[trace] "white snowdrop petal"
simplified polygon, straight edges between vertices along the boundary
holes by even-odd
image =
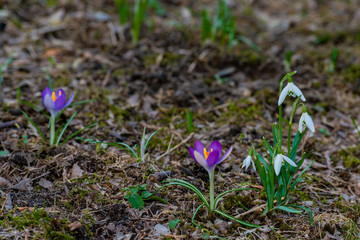
[[[293,161],[288,157],[284,155],[282,155],[283,159],[288,162],[291,166],[296,167],[297,166],[294,161]]]
[[[311,117],[308,113],[306,113],[304,119],[307,127],[313,132],[315,132],[315,127],[313,121]]]
[[[278,104],[279,107],[283,102],[288,94],[290,86],[289,88],[289,83],[282,91],[279,97]]]
[[[279,175],[282,164],[282,158],[281,154],[279,154],[275,157],[274,162],[274,166],[275,174],[278,175]]]

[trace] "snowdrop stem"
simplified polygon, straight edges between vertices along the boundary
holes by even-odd
[[[214,169],[210,172],[209,173],[210,189],[210,209],[211,213],[213,211],[215,207],[214,202],[215,204],[214,199],[214,171],[215,173]]]
[[[282,105],[280,105],[279,108],[279,147],[281,153],[282,147]]]
[[[50,119],[50,145],[53,145],[54,144],[55,136],[55,116],[51,116]]]

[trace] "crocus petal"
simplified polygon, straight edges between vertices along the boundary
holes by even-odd
[[[311,117],[308,113],[305,113],[304,120],[305,122],[307,127],[313,132],[315,132],[315,129],[313,121]]]
[[[51,114],[52,115],[54,115],[54,103],[51,97],[51,95],[46,94],[44,98],[44,101],[43,102],[46,108]]]
[[[202,154],[195,150],[194,153],[194,154],[196,161],[208,171],[210,171],[208,166],[207,162]]]
[[[283,102],[288,94],[289,90],[289,83],[282,91],[279,97],[278,104],[279,107]]]
[[[54,103],[54,111],[58,112],[61,111],[64,107],[66,100],[65,92],[62,89],[58,89],[60,90],[56,91],[55,95],[56,99]]]
[[[219,163],[220,155],[221,153],[219,151],[215,150],[211,152],[208,157],[206,161],[207,161],[207,163],[209,171],[212,171],[215,166]]]
[[[276,155],[276,156],[274,160],[274,168],[276,175],[279,175],[282,164],[282,156],[283,155],[280,154]]]
[[[44,102],[45,101],[45,97],[46,95],[50,95],[51,97],[51,93],[52,93],[50,89],[48,88],[50,87],[46,87],[42,92],[42,101]]]
[[[70,105],[73,100],[75,95],[73,94],[75,93],[73,93],[66,103],[63,108],[64,109]]]
[[[194,149],[191,147],[189,147],[189,150],[190,154],[195,161],[197,162],[197,161],[194,155]]]
[[[299,123],[299,132],[302,133],[304,129],[304,113],[303,113],[300,118]]]
[[[232,151],[233,147],[231,146],[222,157],[219,161],[218,163],[221,163],[223,161],[227,158],[228,158]]]
[[[298,167],[297,166],[294,162],[293,160],[292,160],[288,157],[284,155],[282,155],[282,158],[292,166],[294,167]]]
[[[204,158],[205,158],[204,153],[204,148],[205,148],[203,144],[198,140],[196,140],[194,148],[194,150],[200,153],[203,157]]]
[[[301,96],[301,100],[303,101],[307,101],[306,100],[300,89],[294,84],[292,84],[292,90],[296,96]]]
[[[220,142],[215,140],[216,141],[213,141],[210,145],[208,150],[209,152],[217,150],[215,151],[217,151],[221,154],[222,151],[221,150],[222,148]]]

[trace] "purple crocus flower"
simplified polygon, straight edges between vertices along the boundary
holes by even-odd
[[[220,163],[227,158],[230,154],[232,150],[232,146],[227,150],[225,154],[221,157],[221,150],[222,148],[220,142],[216,141],[212,142],[209,147],[209,151],[207,151],[207,150],[201,142],[197,140],[195,144],[194,150],[191,146],[189,149],[191,155],[194,160],[202,166],[210,173],[211,173],[216,165]]]
[[[44,104],[47,109],[51,114],[52,117],[56,117],[56,116],[60,111],[64,109],[70,105],[74,98],[74,93],[73,93],[66,103],[66,98],[65,91],[62,89],[57,90],[52,92],[49,88],[50,87],[46,87],[42,92],[42,100]]]

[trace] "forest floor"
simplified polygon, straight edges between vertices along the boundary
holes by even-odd
[[[10,152],[0,158],[0,239],[199,239],[211,236],[232,239],[360,239],[360,141],[350,116],[360,125],[360,2],[355,0],[343,1],[250,1],[228,1],[236,19],[238,34],[250,39],[259,47],[260,52],[241,42],[228,52],[226,46],[201,43],[201,11],[205,6],[213,11],[217,1],[161,0],[165,15],[150,11],[138,45],[132,44],[129,26],[121,26],[112,0],[70,1],[34,1],[0,1],[0,15],[9,15],[0,19],[0,65],[14,53],[13,60],[4,72],[4,81],[0,90],[1,113],[0,118],[0,149]],[[207,195],[209,187],[207,172],[191,158],[188,150],[198,139],[208,145],[212,140],[219,140],[224,148],[234,147],[230,157],[216,167],[215,174],[215,192],[219,193],[245,185],[261,188],[260,176],[250,168],[246,171],[240,168],[253,142],[260,150],[263,136],[271,140],[273,123],[277,121],[279,82],[285,74],[284,61],[287,50],[292,52],[291,69],[297,71],[293,79],[306,97],[307,110],[314,120],[316,131],[307,133],[301,145],[301,151],[313,151],[304,166],[315,160],[292,195],[291,202],[312,209],[315,223],[311,226],[308,213],[298,214],[276,211],[263,216],[261,209],[239,217],[244,221],[264,226],[253,230],[200,209],[195,220],[206,229],[202,230],[192,224],[191,218],[200,201],[190,190],[179,186],[168,187],[157,193],[158,200],[145,201],[145,207],[140,210],[131,207],[122,190],[131,186],[147,184],[146,188],[151,192],[163,184],[160,179],[151,180],[150,175],[165,171],[173,178],[183,179],[193,184]],[[22,110],[30,116],[48,139],[48,116],[41,99],[41,92],[48,85],[47,72],[51,78],[55,89],[63,88],[68,96],[74,92],[76,101],[97,100],[65,109],[56,126],[64,125],[74,112],[78,112],[66,131],[64,138],[90,124],[97,123],[60,147],[51,147],[42,141],[35,129],[23,115]],[[226,196],[219,206],[234,216],[246,212],[241,205],[250,209],[266,202],[265,195],[258,191],[248,190]],[[148,135],[157,130],[147,148],[148,156],[142,163],[122,149],[92,142],[123,142],[131,146],[140,143],[144,126]],[[331,55],[336,47],[339,53],[334,71],[330,71]],[[187,111],[192,114],[194,131],[190,134],[186,119]],[[284,114],[287,119],[292,111],[288,98],[284,103]],[[181,220],[173,231],[168,228],[170,220]],[[295,123],[300,121],[296,113]]]

